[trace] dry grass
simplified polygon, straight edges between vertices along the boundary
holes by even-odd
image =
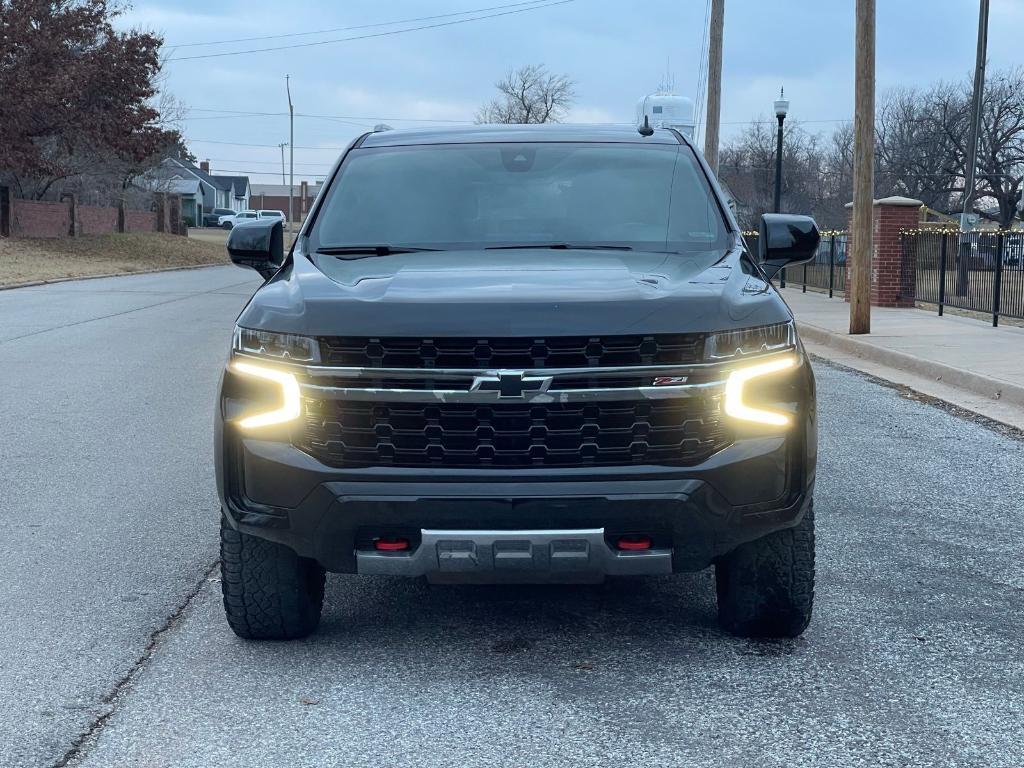
[[[127,233],[62,239],[0,239],[0,286],[34,281],[105,274],[124,274],[175,267],[229,263],[223,244],[166,234],[148,233]]]

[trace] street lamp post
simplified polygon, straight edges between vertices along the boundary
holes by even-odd
[[[789,101],[784,98],[784,89],[780,89],[780,96],[774,103],[774,108],[778,123],[775,171],[775,181],[773,210],[776,214],[781,212],[782,166],[784,126],[784,121],[788,112]],[[780,287],[786,287],[786,270],[782,269],[780,276]]]

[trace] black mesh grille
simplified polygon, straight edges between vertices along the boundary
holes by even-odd
[[[479,339],[475,338],[395,338],[325,337],[320,339],[324,364],[349,367],[413,368],[468,368],[515,369],[663,365],[685,365],[700,362],[703,354],[703,336],[699,334],[678,334],[674,335]]]
[[[305,424],[296,440],[298,446],[330,466],[377,466],[476,468],[483,467],[509,468],[543,466],[600,466],[643,464],[685,465],[700,462],[729,443],[731,439],[722,421],[719,397],[668,400],[624,401],[593,403],[512,404],[370,403],[306,399]]]

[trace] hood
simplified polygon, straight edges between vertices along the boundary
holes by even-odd
[[[780,322],[792,317],[776,291],[759,276],[739,250],[689,255],[635,252],[535,250],[508,250],[425,252],[348,260],[318,255],[322,269],[300,253],[253,296],[237,322],[246,327],[311,335],[451,337],[623,335],[709,331]]]

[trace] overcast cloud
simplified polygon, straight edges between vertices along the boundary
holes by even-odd
[[[296,117],[295,179],[322,177],[344,143],[381,120],[399,128],[425,124],[423,120],[471,121],[477,108],[494,95],[493,82],[511,67],[539,62],[576,80],[579,99],[569,119],[579,122],[631,122],[637,99],[661,84],[669,61],[677,93],[693,97],[696,93],[707,0],[646,1],[579,0],[527,12],[404,34],[282,51],[190,60],[181,57],[308,42],[416,26],[412,24],[243,43],[177,47],[185,44],[371,24],[504,5],[515,0],[345,0],[341,2],[222,0],[194,12],[164,3],[139,3],[120,20],[123,26],[145,27],[163,33],[168,44],[167,87],[191,109],[182,126],[190,148],[200,159],[209,158],[216,173],[247,172],[254,181],[280,181],[279,142],[288,141],[288,117],[231,115],[225,111],[287,112],[284,77],[290,72],[296,112],[319,117]],[[726,0],[722,121],[726,137],[752,118],[768,116],[780,84],[792,102],[790,116],[822,131],[853,114],[854,0]],[[878,0],[877,76],[879,89],[965,77],[974,65],[978,0]],[[1021,65],[1024,0],[992,0],[989,67]]]

